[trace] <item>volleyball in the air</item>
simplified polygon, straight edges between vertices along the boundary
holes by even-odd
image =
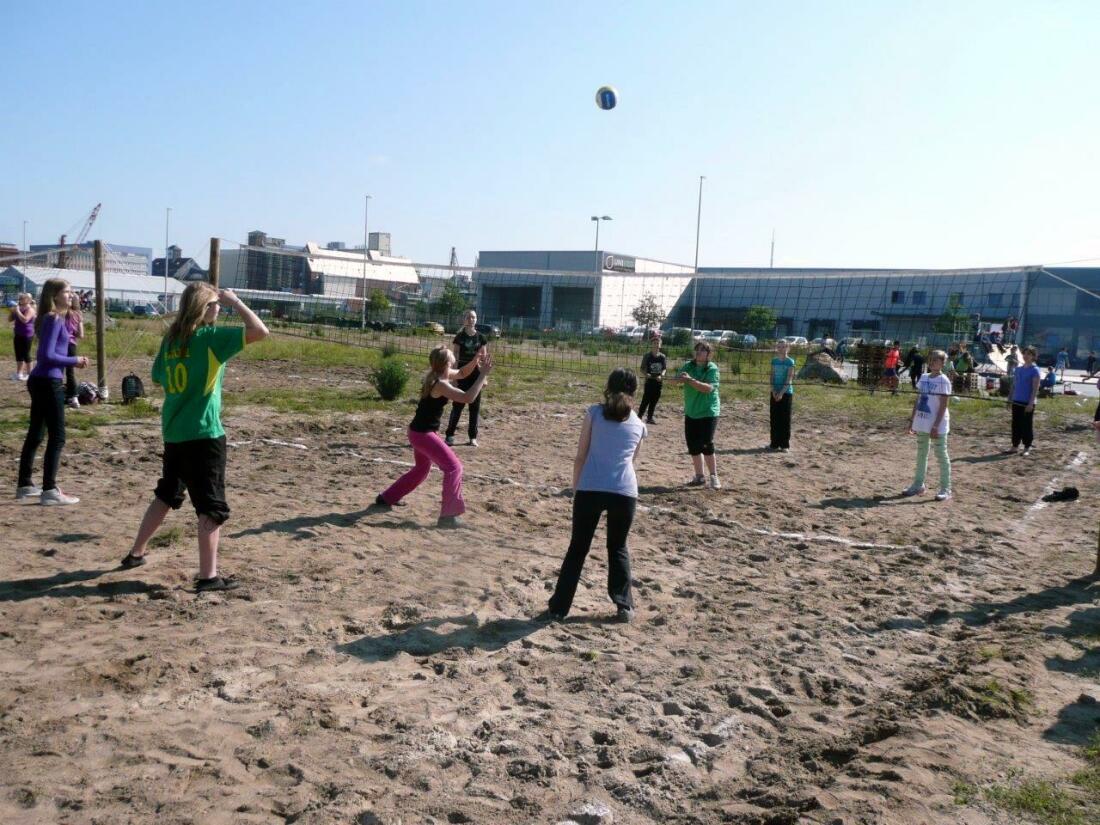
[[[596,102],[600,109],[607,110],[613,109],[617,105],[618,95],[617,90],[612,86],[605,85],[599,88],[596,94]]]

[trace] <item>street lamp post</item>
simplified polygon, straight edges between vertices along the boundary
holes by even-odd
[[[609,221],[613,219],[610,216],[604,215],[602,216],[592,216],[591,221],[595,222],[596,227],[595,238],[595,246],[594,251],[596,254],[596,270],[601,272],[602,266],[599,259],[599,230],[601,221]]]
[[[369,240],[368,228],[369,208],[369,200],[373,197],[369,194],[365,196],[364,221],[363,267],[362,293],[361,308],[361,329],[365,330],[366,326],[367,284],[367,268]]]
[[[697,213],[697,225],[695,251],[693,286],[692,306],[690,327],[693,336],[696,322],[696,307],[698,276],[698,266],[702,195],[704,176],[700,176],[699,181],[699,189]]]
[[[168,289],[169,250],[169,228],[170,214],[173,208],[169,207],[166,210],[165,248],[164,267],[164,293],[163,297],[165,313],[170,312]]]
[[[28,220],[23,220],[23,258],[21,270],[22,272],[22,285],[21,292],[26,292],[26,269],[29,264],[28,254],[27,239],[26,240]]]

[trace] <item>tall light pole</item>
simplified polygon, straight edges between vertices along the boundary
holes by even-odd
[[[701,175],[699,179],[699,189],[697,213],[697,225],[695,250],[692,307],[690,327],[693,332],[695,328],[696,318],[696,302],[697,296],[698,274],[699,242],[700,236],[701,214],[701,208],[703,184],[705,177]]]
[[[26,292],[26,269],[28,265],[28,255],[29,251],[27,245],[27,229],[28,221],[23,219],[23,258],[21,270],[22,272],[22,285],[21,292]]]
[[[602,268],[599,258],[599,230],[601,221],[609,221],[613,219],[610,216],[604,215],[602,216],[592,216],[590,220],[596,223],[595,244],[594,251],[596,254],[596,270],[601,272]]]
[[[365,330],[366,326],[367,284],[367,268],[369,240],[368,226],[369,210],[369,201],[372,195],[365,195],[364,220],[363,268],[361,311],[361,329]]]
[[[165,247],[164,270],[164,293],[163,297],[165,310],[166,314],[169,310],[168,278],[169,258],[169,230],[170,214],[173,208],[169,207],[166,210]]]

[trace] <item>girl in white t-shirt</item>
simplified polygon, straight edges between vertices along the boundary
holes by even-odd
[[[951,499],[951,470],[947,447],[947,438],[950,427],[949,401],[952,391],[951,381],[942,372],[947,356],[942,350],[935,350],[929,355],[928,370],[917,382],[917,395],[908,426],[908,433],[917,437],[917,456],[915,477],[912,485],[903,492],[903,496],[915,496],[926,492],[925,480],[930,443],[935,449],[940,471],[939,491],[935,497],[938,502]]]

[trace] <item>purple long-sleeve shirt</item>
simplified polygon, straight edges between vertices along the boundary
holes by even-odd
[[[37,352],[36,363],[30,374],[34,377],[45,377],[59,380],[63,379],[65,367],[74,366],[79,362],[77,356],[68,356],[68,348],[71,338],[64,320],[51,312],[42,318],[39,330],[39,342]]]

